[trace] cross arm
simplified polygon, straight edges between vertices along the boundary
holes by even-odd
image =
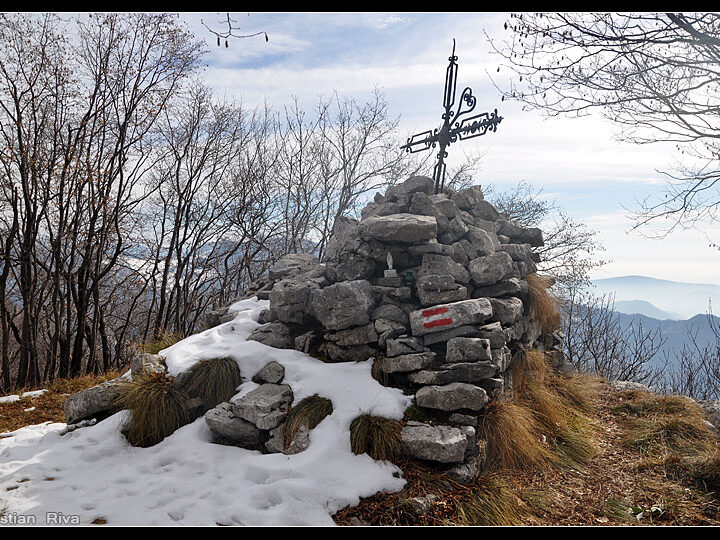
[[[407,143],[399,148],[411,153],[416,153],[431,148],[439,139],[439,134],[436,129],[435,132],[430,130],[414,135],[407,139]]]
[[[450,130],[449,135],[451,141],[460,140],[464,140],[480,136],[486,134],[488,131],[495,132],[503,117],[499,116],[496,109],[491,113],[481,113],[464,119],[458,124]]]

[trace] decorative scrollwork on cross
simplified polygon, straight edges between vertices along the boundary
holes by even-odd
[[[400,147],[411,154],[435,148],[439,144],[439,149],[433,175],[435,183],[435,194],[444,190],[446,167],[444,160],[448,157],[447,147],[452,143],[484,135],[488,132],[495,132],[503,117],[499,116],[496,109],[491,113],[486,112],[466,117],[474,111],[477,101],[470,88],[466,86],[461,95],[457,108],[454,112],[458,66],[457,62],[458,58],[455,54],[455,41],[453,38],[453,48],[446,74],[443,102],[444,112],[442,116],[443,124],[440,128],[424,131],[408,138],[406,144]]]

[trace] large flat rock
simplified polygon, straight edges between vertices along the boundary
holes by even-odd
[[[408,454],[415,458],[443,463],[459,463],[463,461],[469,441],[465,432],[459,428],[442,425],[433,426],[424,424],[418,424],[405,426],[401,432],[402,440]]]
[[[467,325],[473,325],[482,324],[492,316],[492,307],[488,299],[479,298],[451,303],[438,305],[430,308],[413,311],[409,315],[411,327],[413,335],[418,336],[447,330]]]
[[[436,386],[426,386],[420,389],[416,393],[416,402],[418,406],[428,408],[442,410],[447,412],[467,409],[474,411],[478,411],[483,409],[489,400],[485,390],[477,386],[466,383],[457,382],[444,385]]]
[[[309,302],[313,313],[320,323],[328,330],[340,330],[356,326],[362,326],[370,322],[370,312],[375,305],[375,301],[370,283],[366,280],[352,280],[338,283],[321,289],[317,289],[312,292]]]
[[[361,221],[359,229],[360,235],[364,238],[378,240],[384,242],[389,242],[407,244],[423,243],[435,239],[437,235],[437,223],[434,216],[423,216],[406,213],[383,216],[373,216]]]

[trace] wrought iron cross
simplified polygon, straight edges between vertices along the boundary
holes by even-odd
[[[433,176],[435,183],[435,193],[441,192],[444,187],[446,168],[444,160],[448,155],[446,149],[450,144],[460,140],[465,140],[483,135],[489,131],[495,132],[503,118],[499,116],[496,109],[491,113],[484,112],[471,116],[465,116],[473,111],[476,105],[476,98],[469,87],[464,88],[456,111],[452,110],[455,104],[458,66],[457,62],[458,58],[455,54],[455,42],[453,38],[453,49],[446,72],[446,76],[443,101],[445,111],[442,116],[443,124],[439,129],[425,131],[408,138],[407,143],[400,147],[410,153],[414,153],[434,148],[439,144],[439,150]]]

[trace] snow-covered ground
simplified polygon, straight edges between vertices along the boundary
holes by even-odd
[[[375,461],[366,455],[354,455],[350,450],[349,424],[360,412],[400,419],[412,399],[399,390],[381,386],[370,375],[371,362],[327,364],[294,350],[278,350],[245,338],[258,326],[257,315],[269,303],[255,299],[238,302],[229,309],[237,313],[235,320],[187,338],[163,351],[171,375],[184,371],[201,359],[229,355],[238,361],[244,381],[234,399],[257,387],[249,378],[272,359],[286,367],[285,383],[291,385],[296,401],[316,393],[331,400],[335,411],[311,431],[309,449],[293,456],[257,452],[214,444],[203,417],[186,426],[152,448],[133,448],[119,431],[126,413],[119,413],[98,424],[61,435],[65,423],[48,423],[26,427],[0,437],[0,514],[8,523],[32,514],[37,525],[46,525],[46,515],[78,516],[82,525],[101,517],[112,525],[332,525],[331,513],[379,491],[398,491],[404,484],[399,468],[389,463]]]

